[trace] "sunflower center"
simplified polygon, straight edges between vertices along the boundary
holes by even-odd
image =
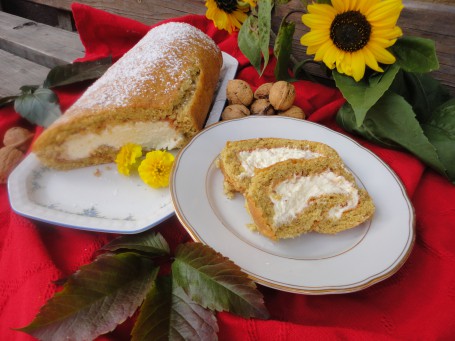
[[[371,26],[364,15],[357,11],[348,11],[343,13],[337,14],[332,23],[330,29],[330,36],[335,46],[344,51],[349,52],[354,52],[363,48],[368,43],[371,32]]]
[[[237,0],[215,0],[215,2],[218,8],[223,11],[227,13],[231,13],[235,11],[237,8]]]

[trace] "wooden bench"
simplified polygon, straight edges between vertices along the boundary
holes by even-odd
[[[432,75],[447,86],[452,94],[455,95],[455,3],[451,0],[423,0],[417,1],[403,0],[405,7],[400,18],[399,24],[405,34],[418,36],[433,39],[436,43],[436,48],[440,63],[440,69]],[[147,24],[153,24],[171,17],[177,17],[189,14],[205,14],[206,9],[203,0],[140,0],[128,1],[112,0],[108,1],[90,0],[78,0],[78,2],[140,21]],[[71,28],[71,15],[70,11],[72,0],[1,0],[5,10],[13,5],[25,12],[36,13],[38,6],[43,11],[53,11],[55,18],[55,25],[60,27]],[[301,14],[294,14],[289,18],[297,23],[293,46],[293,53],[296,60],[307,58],[304,47],[300,45],[299,39],[306,31],[306,27],[302,24],[300,18]],[[302,10],[303,6],[300,0],[292,0],[286,5],[281,5],[277,7],[275,16],[271,27],[276,32],[283,16],[291,10]],[[32,30],[40,26],[24,27],[21,31]],[[63,39],[75,39],[69,36]]]
[[[77,33],[53,27],[36,22],[0,11],[0,78],[2,81],[0,84],[0,97],[12,95],[19,93],[19,88],[23,85],[38,85],[42,84],[47,74],[52,67],[59,65],[70,63],[77,58],[84,56],[84,48]]]

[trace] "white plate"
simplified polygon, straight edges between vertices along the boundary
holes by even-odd
[[[401,183],[394,172],[374,154],[348,137],[320,125],[307,121],[282,117],[251,116],[247,118],[222,122],[203,130],[180,152],[174,165],[171,180],[171,193],[177,216],[194,240],[207,244],[237,264],[258,283],[285,291],[310,294],[345,293],[363,289],[394,274],[406,260],[414,243],[415,227],[413,208]],[[238,195],[233,199],[227,199],[223,191],[223,176],[214,164],[226,141],[252,138],[256,137],[278,137],[311,140],[326,143],[338,152],[355,176],[360,187],[366,188],[376,205],[376,212],[371,220],[355,228],[333,235],[311,233],[289,240],[272,241],[247,227],[252,221],[245,209],[243,196]]]
[[[171,216],[174,212],[169,188],[156,190],[143,183],[138,176],[124,177],[117,172],[115,164],[111,164],[89,167],[68,171],[56,171],[43,166],[38,160],[34,154],[30,154],[18,165],[8,179],[8,187],[10,202],[13,209],[17,213],[30,218],[68,227],[104,232],[119,233],[137,233],[149,229]],[[205,126],[218,122],[226,99],[226,87],[228,80],[234,78],[238,65],[237,59],[223,52],[223,65],[217,91]]]

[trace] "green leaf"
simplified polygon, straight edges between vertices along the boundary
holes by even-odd
[[[269,59],[269,48],[271,28],[271,12],[273,5],[273,0],[262,0],[258,6],[258,17],[250,14],[243,24],[239,32],[238,39],[238,45],[241,51],[248,59],[257,72],[261,75],[268,63]],[[262,68],[261,67],[262,55],[264,58],[264,64]]]
[[[283,19],[280,26],[275,42],[274,49],[274,54],[277,60],[277,63],[274,71],[275,73],[276,80],[286,80],[288,81],[292,78],[289,74],[288,68],[290,64],[290,59],[292,48],[292,41],[293,35],[295,31],[295,23],[291,21],[287,21]]]
[[[261,49],[259,45],[259,37],[258,20],[256,16],[250,15],[241,26],[238,36],[238,44],[239,48],[243,54],[247,57],[251,64],[257,71],[259,74],[261,71]]]
[[[117,325],[133,314],[142,302],[153,285],[159,269],[153,265],[151,260],[134,253],[122,253],[117,255],[111,254],[104,254],[100,256],[92,263],[81,267],[79,271],[72,275],[65,284],[62,291],[55,294],[42,308],[32,323],[21,330],[40,339],[53,340],[91,340],[102,334],[112,331]]]
[[[161,256],[166,255],[170,253],[169,246],[164,238],[161,234],[153,232],[150,230],[143,233],[135,235],[128,235],[119,237],[113,240],[102,248],[105,250],[116,251],[124,249],[129,250],[145,252],[153,256]]]
[[[269,60],[270,32],[271,34],[271,14],[273,6],[273,0],[261,0],[258,6],[258,28],[259,46],[261,50],[262,54],[264,58],[264,63],[260,76],[262,74],[268,64]]]
[[[358,82],[357,82],[351,77],[338,73],[335,69],[332,73],[336,83],[336,85],[340,90],[345,98],[349,103],[354,111],[357,127],[361,126],[368,111],[383,95],[389,88],[399,70],[399,66],[392,64],[382,73],[375,73],[369,77]]]
[[[177,285],[181,286],[186,293],[190,296],[192,300],[212,310],[221,311],[228,311],[246,318],[252,317],[261,318],[268,318],[269,315],[264,303],[262,295],[256,288],[255,283],[244,273],[240,269],[237,265],[208,246],[198,243],[189,243],[179,245],[176,251],[176,258],[172,265],[172,270],[173,278]]]
[[[44,83],[43,87],[49,88],[59,86],[71,84],[87,80],[95,79],[101,77],[104,73],[112,64],[112,58],[108,57],[94,61],[86,62],[75,62],[75,63],[57,66],[50,70]]]
[[[426,123],[422,125],[425,134],[436,149],[441,161],[447,169],[447,173],[452,182],[455,183],[455,98],[445,103],[434,112],[430,120]]]
[[[413,72],[424,73],[439,69],[439,64],[436,53],[435,44],[433,40],[418,37],[404,36],[397,40],[397,42],[390,48],[397,59],[397,63],[404,71]]]
[[[434,147],[425,135],[415,116],[411,106],[406,102],[404,98],[391,92],[387,92],[369,111],[361,127],[357,127],[353,110],[349,103],[345,103],[339,111],[337,115],[337,122],[347,131],[359,134],[367,139],[384,146],[389,147],[400,147],[407,150],[416,156],[425,163],[440,173],[446,175],[445,167],[443,166]]]
[[[437,108],[451,98],[450,94],[442,85],[442,84],[427,74],[412,73],[401,70],[400,71],[395,78],[390,90],[404,97],[408,103],[412,106],[420,123],[426,122],[433,112]]]
[[[15,99],[19,96],[8,96],[6,97],[0,98],[0,108],[6,105],[15,101]]]
[[[33,123],[44,127],[48,127],[54,121],[61,116],[61,111],[58,102],[58,98],[52,90],[44,88],[39,88],[33,91],[30,87],[23,90],[25,93],[21,94],[15,101],[14,106],[15,111],[28,120]]]
[[[143,304],[132,333],[132,341],[149,340],[215,340],[217,337],[218,327],[214,313],[209,310],[203,308],[192,301],[181,288],[172,284],[172,279],[168,276],[163,276],[158,278],[156,286],[152,288]]]

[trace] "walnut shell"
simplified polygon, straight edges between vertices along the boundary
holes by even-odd
[[[270,90],[269,96],[269,100],[273,106],[277,110],[285,110],[289,109],[292,105],[295,99],[296,94],[294,85],[288,82],[284,81],[279,81],[274,83]]]
[[[227,99],[229,104],[241,104],[245,106],[249,106],[253,100],[253,92],[249,84],[242,80],[229,80],[227,85],[226,90]]]
[[[7,179],[9,175],[24,156],[24,153],[19,150],[13,146],[5,146],[0,149],[0,183],[6,183]]]
[[[256,99],[252,104],[250,108],[251,114],[254,115],[274,115],[275,111],[269,100],[265,99]]]
[[[259,86],[254,93],[254,98],[257,99],[268,99],[269,97],[270,90],[273,85],[273,83],[269,82],[271,83],[265,83]]]
[[[12,146],[24,151],[28,148],[30,142],[34,135],[33,133],[26,129],[21,127],[12,127],[6,131],[3,140],[3,144],[6,146]]]
[[[304,112],[300,107],[292,105],[291,108],[288,109],[279,113],[278,115],[280,116],[295,117],[293,118],[305,119],[306,116]]]
[[[226,106],[221,115],[222,120],[227,120],[231,119],[240,118],[250,115],[250,111],[246,106],[239,104],[234,104]]]

